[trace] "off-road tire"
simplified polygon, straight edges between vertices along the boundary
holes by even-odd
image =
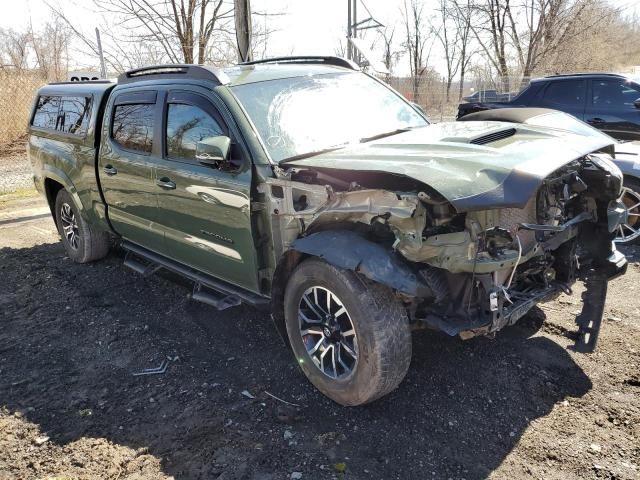
[[[404,378],[410,365],[412,351],[411,336],[406,309],[390,289],[370,281],[353,272],[335,267],[319,259],[313,258],[302,262],[293,273],[287,285],[284,302],[284,312],[288,337],[298,363],[311,383],[331,399],[344,406],[354,406],[369,403],[387,394],[396,388]],[[303,343],[298,314],[298,307],[304,291],[315,286],[330,289],[341,301],[349,313],[358,341],[358,361],[348,378],[331,378],[323,373],[313,362]]]
[[[623,186],[631,190],[640,196],[640,180],[625,175],[624,178]],[[640,236],[633,239],[627,240],[621,240],[620,237],[619,232],[616,232],[616,243],[619,245],[636,245],[640,244]],[[633,225],[636,229],[640,228],[640,217],[635,217],[638,223]],[[627,204],[627,199],[623,196],[623,201]],[[636,208],[634,213],[638,213],[640,209]],[[630,223],[633,220],[629,219]],[[624,230],[628,233],[630,232]]]
[[[69,257],[76,263],[85,263],[95,261],[104,258],[108,253],[111,243],[111,239],[108,233],[97,229],[86,222],[79,213],[71,196],[66,190],[62,189],[57,193],[54,210],[56,225],[62,239],[62,242]],[[62,210],[65,205],[68,205],[73,213],[74,218],[77,224],[77,232],[78,243],[77,248],[74,248],[65,234],[63,227]]]

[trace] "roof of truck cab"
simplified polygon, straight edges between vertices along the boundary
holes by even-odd
[[[278,64],[240,65],[232,67],[225,68],[224,73],[228,76],[229,82],[225,84],[230,87],[241,85],[271,80],[336,73],[352,73],[355,71],[350,69],[333,65],[311,64],[280,63]]]

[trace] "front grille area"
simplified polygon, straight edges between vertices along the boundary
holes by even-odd
[[[480,145],[484,145],[504,139],[513,136],[516,132],[516,128],[512,128],[503,130],[491,133],[477,138],[470,141],[471,144]]]

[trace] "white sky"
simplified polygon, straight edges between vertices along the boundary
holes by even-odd
[[[252,0],[252,7],[255,11],[282,12],[286,15],[269,18],[270,25],[278,31],[271,35],[269,42],[269,56],[297,54],[322,55],[333,55],[340,41],[345,35],[347,12],[347,0]],[[51,12],[43,0],[0,0],[0,27],[21,29],[27,26],[31,17],[35,28],[51,18]],[[69,19],[83,31],[88,33],[93,31],[94,27],[99,26],[100,17],[92,13],[94,6],[92,0],[50,0],[51,3],[62,8]],[[364,0],[368,8],[376,19],[386,25],[396,24],[396,38],[400,39],[402,35],[401,14],[400,10],[404,0]],[[609,0],[611,4],[640,12],[640,0]],[[443,61],[435,50],[429,62],[439,70],[443,71]],[[425,13],[430,14],[433,8],[434,0],[425,0],[426,9]],[[399,73],[404,73],[406,62],[401,62],[396,69]],[[361,21],[366,15],[364,9],[360,7],[358,16]]]

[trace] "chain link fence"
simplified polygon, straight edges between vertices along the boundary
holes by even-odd
[[[388,84],[402,94],[406,99],[419,105],[426,111],[429,118],[432,122],[454,121],[456,117],[459,104],[465,102],[503,102],[513,100],[529,83],[529,79],[518,76],[503,78],[498,77],[490,78],[471,78],[465,82],[461,90],[459,81],[454,82],[448,87],[445,79],[437,76],[421,78],[416,82],[410,77],[392,77],[385,80]]]
[[[36,72],[22,72],[10,70],[0,70],[0,147],[13,143],[25,135],[33,100],[38,89],[46,83],[46,79]]]
[[[389,85],[400,93],[408,100],[422,107],[431,121],[438,122],[455,120],[457,111],[459,86],[452,84],[447,95],[447,83],[441,79],[429,77],[425,78],[420,78],[416,83],[412,77],[392,77],[385,80]]]

